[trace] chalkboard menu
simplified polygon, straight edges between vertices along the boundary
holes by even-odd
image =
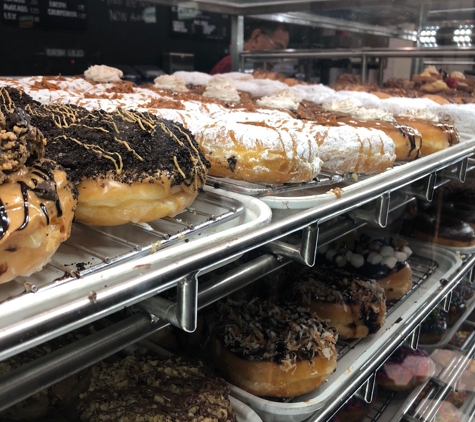
[[[195,39],[218,40],[226,40],[230,35],[230,20],[229,15],[223,14],[211,13],[191,8],[181,7],[171,7],[171,32],[173,36],[190,38]]]
[[[70,28],[81,29],[86,28],[87,23],[86,16],[86,0],[0,0],[0,4],[2,9],[2,20],[6,23],[15,23],[25,27],[34,25],[51,27]]]

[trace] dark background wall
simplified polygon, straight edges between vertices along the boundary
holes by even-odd
[[[67,24],[62,27],[44,23],[7,21],[3,15],[0,21],[0,75],[56,75],[60,73],[64,75],[73,75],[82,73],[89,65],[96,64],[121,65],[153,65],[162,67],[165,52],[193,53],[195,70],[208,72],[218,60],[226,54],[229,43],[229,36],[220,40],[200,39],[200,35],[182,34],[173,34],[171,30],[171,7],[126,0],[85,0],[87,21],[82,23],[83,28],[73,28]],[[147,15],[152,17],[152,22],[147,23],[142,19],[143,9],[149,7]],[[37,4],[48,6],[49,0],[32,0]],[[4,14],[6,0],[0,0],[0,5]],[[222,23],[227,20],[222,17],[218,16]],[[70,0],[62,0],[72,5]]]

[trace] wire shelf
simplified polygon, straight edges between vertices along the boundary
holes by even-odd
[[[209,192],[201,192],[191,206],[177,216],[164,218],[147,223],[133,223],[117,226],[106,227],[90,226],[74,222],[70,238],[62,244],[50,262],[40,272],[28,277],[17,277],[16,282],[23,285],[26,291],[34,292],[48,289],[67,282],[87,276],[114,265],[150,254],[156,253],[164,249],[182,242],[189,242],[192,237],[198,236],[209,231],[215,231],[217,227],[236,218],[244,213],[245,207],[239,200]]]

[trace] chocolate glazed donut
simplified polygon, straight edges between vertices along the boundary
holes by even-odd
[[[378,331],[385,322],[386,303],[384,289],[374,280],[366,279],[336,268],[314,268],[301,274],[291,288],[298,305],[306,307],[336,328],[341,339],[365,337]]]

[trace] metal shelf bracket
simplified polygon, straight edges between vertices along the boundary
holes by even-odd
[[[196,330],[197,322],[198,298],[198,284],[195,272],[181,279],[177,284],[177,292],[176,303],[158,296],[147,299],[135,306],[147,312],[153,321],[163,320],[187,332],[193,332]]]
[[[378,224],[381,228],[385,228],[387,224],[389,211],[390,207],[390,191],[387,191],[375,200],[375,204],[374,208],[370,210],[358,209],[353,210],[350,215],[358,220],[360,220],[372,224]]]
[[[441,176],[446,179],[453,180],[457,180],[463,183],[464,183],[466,179],[466,175],[468,168],[468,164],[469,160],[468,157],[464,159],[457,163],[456,170],[455,172],[449,170],[445,170],[441,171]]]
[[[402,188],[402,192],[408,195],[416,196],[416,198],[431,202],[433,200],[434,194],[437,178],[437,173],[432,171],[428,176],[424,178],[424,183],[422,188],[411,185]]]
[[[301,243],[295,246],[278,240],[271,242],[263,247],[264,249],[281,256],[286,257],[300,263],[311,267],[315,264],[317,245],[318,245],[319,229],[318,223],[313,223],[303,229]]]
[[[420,330],[420,325],[418,325],[406,339],[405,342],[411,349],[416,350],[418,346],[419,342]]]

